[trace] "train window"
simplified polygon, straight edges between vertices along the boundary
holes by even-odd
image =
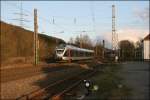
[[[81,56],[84,57],[84,52],[81,51]]]
[[[74,50],[74,56],[77,57],[78,57],[78,51]]]
[[[77,52],[78,51],[74,50],[74,56],[77,57]]]
[[[89,56],[91,56],[91,53],[89,53]]]
[[[85,52],[82,52],[82,56],[84,57],[85,56]]]
[[[87,54],[88,58],[90,56],[90,52],[88,52]]]
[[[63,53],[64,50],[57,50],[58,55],[59,54]]]
[[[80,52],[80,56],[83,56],[83,52],[81,50]]]
[[[85,56],[88,56],[88,52],[85,52]]]
[[[86,52],[83,52],[83,56],[85,57],[86,56]]]
[[[89,56],[92,56],[92,53],[90,51]]]
[[[87,56],[88,54],[88,52],[85,52],[84,55]]]
[[[74,50],[72,50],[72,56],[76,56],[76,51]]]
[[[88,56],[89,58],[90,54],[88,51]]]
[[[91,56],[91,53],[89,51],[88,56]]]
[[[81,51],[79,51],[79,57],[81,57],[82,53],[81,55]]]
[[[77,57],[79,57],[79,53],[80,54],[78,50],[77,52]]]
[[[78,51],[78,57],[80,57],[80,51]]]
[[[87,58],[89,56],[89,52],[87,52]]]
[[[90,53],[90,56],[92,56],[92,53]]]

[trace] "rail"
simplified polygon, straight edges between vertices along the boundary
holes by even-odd
[[[39,99],[52,98],[52,100],[59,100],[57,99],[63,97],[64,94],[72,89],[82,82],[83,79],[87,78],[92,75],[97,71],[93,70],[87,70],[85,71],[80,73],[76,75],[74,75],[70,77],[66,78],[62,80],[59,80],[41,89],[36,90],[31,92],[16,99],[17,100],[28,100]]]

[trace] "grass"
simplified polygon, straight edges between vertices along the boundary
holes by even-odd
[[[96,93],[97,98],[101,100],[123,100],[121,99],[125,100],[127,99],[130,94],[131,96],[131,89],[126,86],[123,82],[123,80],[118,73],[121,68],[119,65],[115,65],[111,64],[113,65],[106,65],[108,66],[104,67],[103,72],[102,72],[98,75],[92,78],[93,81],[94,79],[94,83],[97,85],[98,85],[99,88],[97,92]]]

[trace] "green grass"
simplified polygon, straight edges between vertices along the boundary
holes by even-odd
[[[108,65],[105,67],[104,68],[103,72],[100,72],[100,74],[94,77],[93,76],[94,84],[98,85],[99,89],[98,90],[96,93],[98,95],[96,95],[98,99],[105,100],[116,100],[116,99],[120,100],[124,99],[123,100],[127,99],[128,96],[131,95],[131,89],[129,88],[124,84],[123,80],[118,73],[121,68],[120,66],[116,65]]]

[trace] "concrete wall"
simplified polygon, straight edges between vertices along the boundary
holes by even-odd
[[[31,31],[20,27],[18,26],[13,25],[3,22],[0,21],[0,29],[1,27],[0,34],[0,54],[0,58],[2,66],[9,64],[26,63],[33,63],[34,59],[34,53],[33,40],[34,32]],[[38,34],[39,42],[39,60],[42,61],[46,61],[47,63],[47,59],[49,59],[53,57],[54,51],[56,46],[61,43],[66,43],[62,40],[57,38],[42,34]]]
[[[150,60],[150,41],[148,40],[144,40],[144,59],[146,60]]]

